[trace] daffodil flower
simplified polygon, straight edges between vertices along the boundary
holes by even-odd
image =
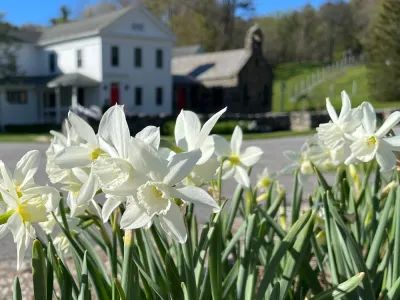
[[[253,166],[259,161],[263,153],[263,152],[259,147],[251,146],[247,148],[242,152],[241,150],[243,137],[242,131],[240,127],[236,126],[231,138],[230,145],[223,137],[216,135],[214,136],[215,146],[215,151],[219,158],[224,160],[222,167],[223,169],[223,180],[234,177],[238,184],[239,184],[245,188],[250,188],[250,180],[246,170],[246,168]]]
[[[148,177],[147,181],[141,185],[136,189],[136,193],[127,204],[126,210],[121,219],[121,228],[126,229],[133,229],[146,226],[151,222],[155,216],[158,216],[157,220],[165,232],[178,242],[185,243],[187,236],[185,225],[178,204],[188,202],[203,206],[210,208],[215,212],[221,210],[217,204],[207,192],[200,188],[193,186],[183,186],[179,184],[184,178],[186,178],[201,156],[201,151],[197,150],[175,154],[170,161],[160,157],[154,149],[139,139],[132,138],[132,146],[133,150],[130,160],[135,170],[138,170]]]
[[[311,159],[310,144],[307,142],[302,145],[300,152],[296,152],[291,150],[284,151],[283,153],[286,158],[292,162],[291,164],[284,168],[281,172],[283,173],[292,172],[298,169],[298,174],[299,182],[303,185],[307,183],[308,177],[314,173],[313,167],[313,163]]]
[[[338,146],[334,148],[327,147],[321,140],[317,139],[317,142],[311,145],[309,154],[310,158],[314,165],[316,165],[319,169],[327,171],[332,171],[336,169],[339,165],[343,163],[345,159],[344,156],[344,146]]]
[[[198,116],[192,111],[181,110],[181,111],[177,118],[174,132],[176,145],[184,151],[192,151],[198,149],[202,152],[200,158],[191,172],[186,183],[199,186],[206,182],[207,182],[214,178],[218,166],[218,162],[214,154],[214,141],[213,137],[209,135],[218,120],[226,110],[226,107],[215,114],[202,126]]]
[[[353,132],[356,128],[360,126],[362,117],[362,113],[360,108],[351,109],[351,103],[349,98],[346,92],[343,90],[341,94],[342,98],[342,106],[341,111],[339,116],[338,116],[328,97],[326,100],[326,105],[328,113],[332,122],[320,124],[317,128],[317,134],[319,139],[324,142],[327,147],[331,148],[335,148],[344,144],[345,140],[346,134]]]
[[[376,158],[382,172],[392,170],[396,164],[396,157],[393,151],[400,151],[400,141],[399,137],[385,137],[389,131],[393,129],[393,127],[397,125],[400,120],[400,112],[396,111],[391,114],[378,130],[376,128],[376,114],[374,109],[370,103],[366,102],[362,104],[364,116],[362,120],[362,125],[352,136],[352,144],[350,145],[351,153],[350,157],[346,160],[346,164],[350,163],[355,159],[364,162],[368,162]]]
[[[261,174],[258,175],[258,180],[256,186],[261,192],[268,192],[268,190],[271,185],[276,179],[276,174],[272,173],[270,173],[267,167],[265,167]]]
[[[0,186],[0,191],[4,204],[2,204],[2,211],[7,214],[8,218],[6,225],[13,235],[14,241],[17,245],[17,269],[19,269],[20,265],[23,260],[25,251],[29,244],[31,238],[35,238],[35,230],[31,224],[47,221],[47,213],[53,211],[58,205],[60,198],[59,192],[54,188],[46,186],[37,186],[33,178],[38,169],[40,161],[40,153],[36,150],[26,153],[17,164],[13,176],[4,163],[0,162],[1,179]],[[0,231],[4,235],[6,232],[3,225]]]

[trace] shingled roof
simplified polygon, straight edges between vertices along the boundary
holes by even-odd
[[[67,23],[45,28],[37,42],[40,44],[44,44],[57,41],[85,36],[92,34],[97,34],[102,29],[107,26],[111,23],[117,20],[125,14],[137,6],[138,5],[134,5],[99,16],[92,17],[80,20],[72,21]]]
[[[210,81],[220,79],[231,78],[237,75],[251,56],[251,52],[246,49],[239,49],[235,50],[232,50],[208,53],[177,57],[172,58],[172,74],[175,75],[188,76],[200,81]]]
[[[176,47],[173,50],[173,54],[172,52],[173,57],[176,57],[185,56],[197,54],[204,53],[203,48],[201,45],[197,44],[193,45]]]

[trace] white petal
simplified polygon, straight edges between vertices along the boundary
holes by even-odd
[[[9,191],[8,194],[15,199],[19,198],[18,197],[14,187],[14,183],[13,182],[11,173],[7,166],[1,161],[0,162],[0,166],[1,178],[3,182],[0,181],[1,183],[0,187],[2,186],[4,190],[8,190]]]
[[[175,142],[178,147],[186,151],[188,150],[188,145],[185,134],[186,134],[184,119],[183,115],[183,111],[182,109],[178,116],[175,123],[174,134],[175,138]]]
[[[151,126],[147,126],[135,135],[136,138],[141,140],[157,149],[159,148],[160,140],[160,131],[159,127]]]
[[[238,184],[245,188],[249,188],[250,186],[250,180],[246,170],[239,166],[236,166],[235,169],[234,177]]]
[[[14,172],[14,181],[15,185],[20,185],[18,186],[22,187],[31,180],[37,171],[39,167],[40,161],[40,152],[37,150],[33,150],[28,152],[27,152],[19,161],[16,166],[16,168]]]
[[[394,153],[393,153],[391,149],[391,145],[385,142],[386,141],[381,141],[378,150],[376,154],[376,159],[381,168],[381,171],[389,171],[393,169],[396,165],[396,157]]]
[[[260,159],[263,154],[263,151],[258,147],[253,146],[246,148],[246,150],[240,156],[240,161],[246,166],[252,166],[256,164]]]
[[[226,110],[227,109],[225,106],[225,108],[221,110],[215,114],[205,123],[204,124],[199,134],[196,144],[195,148],[199,148],[202,147],[203,143],[205,140],[209,135],[211,131],[220,117]]]
[[[400,151],[400,136],[392,136],[394,137],[390,137],[384,138],[384,142],[385,141],[391,145],[393,149],[391,150],[396,151]]]
[[[3,199],[11,209],[17,209],[19,204],[18,201],[18,197],[16,193],[14,188],[13,188],[9,191],[13,191],[13,193],[12,194],[8,192],[2,187],[0,187],[0,192]]]
[[[220,208],[213,198],[204,190],[200,188],[192,186],[186,186],[182,188],[173,189],[175,188],[171,188],[171,196],[178,198],[197,205],[204,206],[210,208],[216,213],[220,211]]]
[[[68,117],[71,124],[74,128],[80,137],[86,141],[88,143],[93,146],[97,146],[97,138],[93,129],[90,125],[81,118],[72,112],[71,111],[68,113]]]
[[[197,163],[199,165],[203,164],[209,160],[210,158],[214,153],[214,139],[212,136],[208,136],[203,143],[200,149],[202,154],[201,153],[201,157]]]
[[[200,132],[201,127],[201,123],[198,117],[194,112],[190,111],[186,111],[182,110],[181,113],[183,117],[184,130],[185,138],[187,142],[187,150],[192,150],[196,148],[197,139],[198,139]]]
[[[225,162],[224,164],[223,171],[222,180],[228,180],[226,179],[232,178],[235,173],[235,167],[231,164],[229,162]]]
[[[67,148],[66,148],[61,151],[55,155],[54,162],[57,165],[61,168],[66,169],[77,167],[83,167],[89,165],[92,161],[92,155],[93,149],[77,146],[72,146]]]
[[[381,138],[383,137],[399,123],[400,119],[400,111],[396,111],[391,114],[382,125],[379,130],[377,130],[375,134],[376,136]]]
[[[338,121],[338,117],[336,111],[332,105],[329,99],[330,98],[326,98],[326,107],[329,115],[332,121],[332,122],[337,123]]]
[[[129,178],[134,176],[134,170],[131,164],[127,161],[121,158],[100,157],[94,162],[93,167],[93,171],[99,180],[99,185],[103,188],[115,189],[119,187],[129,179]]]
[[[371,161],[375,156],[378,146],[376,145],[371,145],[371,144],[367,142],[367,138],[363,138],[356,141],[350,145],[350,147],[352,154],[355,157],[359,160],[365,162]]]
[[[157,154],[156,150],[152,147],[144,142],[135,138],[131,139],[132,150],[130,155],[129,160],[134,168],[149,176],[151,178],[158,181],[161,181],[167,173],[167,161],[160,159]]]
[[[187,239],[187,234],[185,224],[182,216],[178,207],[175,203],[171,203],[171,207],[165,215],[160,215],[159,218],[160,224],[163,230],[176,241],[180,243],[185,243]]]
[[[287,150],[283,152],[283,155],[288,159],[292,161],[298,161],[300,157],[299,158],[299,153],[295,152],[291,150]]]
[[[367,134],[371,135],[375,133],[376,127],[376,114],[374,109],[370,103],[366,102],[364,102],[363,105],[363,112],[364,116],[362,120],[362,124]]]
[[[152,217],[151,217],[138,205],[133,201],[129,203],[121,219],[121,221],[120,225],[122,229],[133,229],[140,228],[145,226],[151,221]]]
[[[232,154],[238,155],[240,154],[240,150],[242,143],[243,138],[243,134],[241,129],[239,125],[238,124],[235,128],[233,133],[231,139],[230,143],[231,149]]]
[[[197,162],[201,156],[201,150],[193,150],[193,151],[182,153],[178,153],[172,157],[171,161],[168,164],[168,172],[164,178],[163,182],[171,186],[172,186],[181,181],[188,176]]]
[[[106,200],[104,204],[101,212],[103,221],[105,223],[107,222],[110,216],[114,211],[122,202],[121,203],[121,198],[117,197],[109,196],[110,197],[106,197]]]
[[[112,112],[109,119],[110,123],[110,137],[112,144],[117,151],[119,155],[119,157],[124,158],[128,158],[129,153],[130,139],[130,133],[129,129],[123,109],[119,106],[115,106],[111,108]]]
[[[7,221],[7,226],[13,235],[14,241],[15,242],[19,241],[17,240],[23,238],[25,233],[25,227],[22,218],[19,213],[15,213],[11,215]]]
[[[343,117],[344,115],[350,111],[351,107],[351,103],[350,99],[348,95],[345,91],[343,91],[341,92],[342,102],[342,106],[339,118],[339,122]]]
[[[112,141],[110,139],[111,134],[112,134],[110,130],[111,126],[110,120],[113,110],[117,105],[113,105],[115,106],[110,107],[103,115],[100,121],[99,127],[98,130],[98,137],[101,137],[104,141],[108,142]]]
[[[299,183],[303,186],[307,184],[309,175],[304,174],[301,172],[299,172],[298,175]]]
[[[215,179],[216,173],[217,170],[220,164],[215,156],[213,156],[203,164],[199,165],[199,164],[195,165],[191,173],[190,172],[190,177],[194,184],[194,185],[199,186],[203,185],[205,183],[209,182],[214,179]]]
[[[217,135],[213,135],[214,142],[215,152],[219,157],[226,157],[231,154],[231,149],[230,145],[226,139],[221,136]]]
[[[60,192],[56,189],[52,187],[46,186],[37,186],[24,190],[24,193],[28,195],[40,195],[46,207],[47,212],[49,212],[53,211],[58,207],[61,196],[60,197]]]
[[[88,175],[84,169],[80,168],[72,168],[71,171],[73,175],[74,176],[78,179],[79,183],[83,183],[82,184],[87,181],[88,177]],[[87,170],[86,167],[85,169]]]
[[[92,200],[96,193],[98,189],[98,183],[96,178],[94,175],[92,170],[89,175],[88,179],[83,185],[78,194],[76,198],[76,201],[77,205],[81,205],[87,203],[91,200]]]
[[[100,136],[98,136],[99,148],[101,149],[112,157],[117,158],[119,158],[119,155],[116,149],[110,144],[111,142],[112,141],[108,141],[108,142]]]

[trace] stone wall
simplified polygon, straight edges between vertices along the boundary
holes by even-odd
[[[307,131],[316,128],[321,123],[330,122],[330,117],[326,111],[315,111],[311,112],[291,112],[275,113],[271,112],[267,113],[251,114],[226,113],[219,119],[222,121],[254,121],[256,125],[255,131],[259,132],[282,131],[290,130],[295,131]],[[146,126],[151,125],[159,127],[162,127],[165,122],[169,121],[173,121],[176,119],[176,115],[161,115],[159,116],[141,115],[135,116],[127,116],[127,120],[132,136]],[[376,110],[378,121],[383,121],[394,111],[400,110],[395,108],[388,108],[386,109]],[[200,114],[199,117],[202,122],[204,122],[210,118],[213,114]],[[98,126],[98,122],[93,120],[88,120],[91,125],[97,130]]]

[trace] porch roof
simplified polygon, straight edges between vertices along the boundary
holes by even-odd
[[[71,73],[69,74],[63,74],[58,76],[52,80],[47,83],[47,87],[53,88],[54,87],[70,86],[83,87],[87,87],[96,86],[100,83],[96,80],[79,73]]]
[[[8,77],[0,78],[0,86],[8,85],[17,86],[45,86],[49,81],[53,80],[56,76],[54,75],[51,75],[47,76],[12,76]]]

